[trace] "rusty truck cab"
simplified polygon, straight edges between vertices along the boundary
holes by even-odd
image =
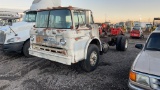
[[[65,64],[70,65],[77,62],[87,59],[88,47],[89,49],[90,44],[95,44],[98,49],[98,52],[102,51],[101,40],[100,42],[99,36],[98,25],[94,24],[94,22],[91,10],[83,9],[78,8],[69,6],[71,7],[56,7],[40,10],[38,11],[37,15],[37,19],[36,23],[35,28],[31,29],[30,34],[31,35],[30,42],[31,46],[30,47],[29,52],[31,55],[47,59]]]

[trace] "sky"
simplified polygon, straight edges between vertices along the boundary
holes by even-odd
[[[83,8],[87,9],[91,9],[94,15],[95,22],[102,22],[109,21],[114,23],[116,22],[132,20],[137,21],[148,22],[152,22],[154,17],[160,17],[160,10],[159,12],[160,4],[160,0],[61,0],[62,6],[67,6],[71,5],[71,6]],[[29,9],[30,5],[32,4],[33,0],[1,0],[0,4],[0,8],[4,8],[19,9],[25,9],[23,10]]]

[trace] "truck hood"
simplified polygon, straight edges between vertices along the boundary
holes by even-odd
[[[22,30],[26,28],[31,28],[33,26],[30,26],[34,24],[34,22],[28,22],[20,21],[22,22],[13,23],[13,25],[11,26],[7,26],[9,25],[1,27],[0,30],[5,32],[7,32],[5,33],[10,32],[10,28],[8,27],[10,27],[16,32],[20,30]]]
[[[152,51],[144,50],[146,51],[142,51],[138,58],[137,57],[136,62],[134,66],[133,65],[133,70],[145,73],[149,73],[148,74],[160,76],[160,51]]]

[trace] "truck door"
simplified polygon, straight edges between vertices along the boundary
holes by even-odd
[[[72,25],[75,25],[75,30],[76,28],[75,33],[76,31],[75,37],[76,35],[75,40],[74,46],[75,56],[75,60],[78,61],[76,60],[80,60],[84,59],[85,55],[84,54],[86,46],[91,37],[90,36],[92,28],[88,27],[87,28],[87,23],[88,17],[86,15],[86,11],[83,11],[77,10],[72,13],[74,14],[73,17],[74,24]]]

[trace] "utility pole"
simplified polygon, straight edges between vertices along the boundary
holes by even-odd
[[[105,23],[106,21],[106,13],[105,15]]]

